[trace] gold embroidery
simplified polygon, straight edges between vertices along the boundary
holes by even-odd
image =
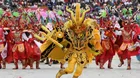
[[[24,45],[22,44],[18,44],[18,50],[19,52],[23,52],[24,50]]]
[[[0,44],[0,52],[2,52],[4,48],[4,44]]]

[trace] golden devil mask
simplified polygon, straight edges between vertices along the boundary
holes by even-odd
[[[97,25],[97,21],[89,18],[84,18],[86,17],[86,13],[90,11],[90,8],[89,8],[81,13],[79,12],[81,12],[80,5],[78,2],[76,5],[75,15],[73,12],[74,11],[72,11],[67,7],[66,6],[66,11],[70,13],[70,15],[71,19],[64,24],[64,29],[69,29],[69,28],[75,32],[77,34],[81,33],[86,31],[89,26],[90,26],[93,30],[95,26],[99,26]]]
[[[66,11],[70,13],[71,20],[68,22],[71,22],[71,24],[70,28],[74,29],[74,30],[78,32],[76,33],[78,33],[86,28],[84,24],[83,26],[83,21],[84,23],[86,13],[90,11],[90,8],[86,10],[82,13],[82,16],[80,12],[81,12],[80,9],[80,5],[78,2],[76,5],[75,16],[72,10],[71,12],[70,8],[69,10],[67,6],[66,8]]]

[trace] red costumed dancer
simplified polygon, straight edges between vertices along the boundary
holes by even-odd
[[[96,63],[97,65],[100,64],[100,69],[104,69],[103,65],[108,61],[108,68],[111,69],[112,69],[111,65],[112,59],[115,54],[114,46],[113,45],[116,39],[116,35],[114,33],[112,27],[111,29],[112,24],[111,26],[111,21],[108,21],[107,23],[107,20],[105,25],[107,25],[103,27],[106,27],[104,31],[103,29],[104,33],[102,35],[102,39],[101,43],[103,48],[103,53],[100,55],[96,57]]]
[[[123,28],[121,31],[122,31],[122,38],[123,40],[121,45],[118,51],[118,55],[120,59],[120,61],[121,63],[117,66],[120,67],[124,64],[124,61],[122,60],[127,59],[128,61],[128,63],[127,70],[131,70],[131,56],[139,54],[138,53],[138,52],[133,50],[135,49],[130,47],[132,47],[134,42],[133,39],[133,31],[135,31],[134,28],[135,27],[134,24],[133,20],[132,20],[135,15],[136,15],[139,10],[139,7],[138,10],[134,13],[133,14],[131,18],[129,16],[128,18],[130,19],[123,19],[123,15],[116,9],[115,9],[119,14],[122,20],[122,24]]]
[[[13,39],[13,33],[12,32],[14,31],[14,27],[12,25],[10,29],[11,30],[6,30],[6,31],[8,34],[6,36],[7,49],[7,53],[6,62],[10,63],[13,62],[13,55],[12,48],[14,44]]]
[[[24,40],[24,44],[27,45],[25,47],[27,60],[26,58],[26,68],[29,64],[31,70],[32,68],[33,70],[32,59],[32,55],[31,44],[30,46],[31,43],[29,41],[30,38],[32,38],[32,34],[31,31],[32,33],[31,29],[33,28],[28,28],[33,26],[30,26],[32,25],[28,26],[27,30],[25,30],[22,36]]]
[[[22,40],[22,35],[23,31],[22,33],[23,30],[19,27],[17,26],[14,32],[13,33],[13,38],[14,36],[13,42],[14,40],[14,45],[12,49],[13,53],[13,57],[15,66],[16,67],[12,69],[18,69],[18,60],[21,60],[23,68],[23,69],[27,68],[25,66],[25,58],[26,60],[25,49],[24,44]]]
[[[26,47],[24,48],[26,48],[27,60],[27,65],[30,65],[30,68],[33,69],[33,64],[35,60],[36,63],[36,69],[40,69],[39,64],[40,62],[41,52],[39,48],[35,42],[37,40],[34,38],[34,34],[30,32],[28,32],[29,36],[26,38],[28,38],[25,42]],[[39,29],[36,25],[34,28],[34,33],[38,33],[39,31]]]
[[[7,45],[7,53],[6,62],[10,63],[13,62],[13,54],[12,49],[14,44],[13,39],[13,32],[15,29],[16,20],[15,19],[17,18],[13,17],[10,16],[8,19],[8,24],[4,24],[5,26],[3,27],[7,27],[6,28],[5,32],[6,30],[7,34],[5,34],[5,37]],[[6,19],[5,21],[7,21]]]
[[[5,39],[5,36],[6,34],[4,34],[5,32],[4,30],[6,29],[4,27],[7,27],[8,22],[6,22],[7,20],[5,20],[6,18],[10,18],[11,14],[9,12],[5,12],[5,14],[3,14],[2,18],[0,19],[0,68],[2,68],[2,66],[1,66],[1,61],[3,63],[3,69],[5,69],[6,68],[6,58],[7,58],[7,44],[6,44],[6,39]],[[4,19],[5,18],[5,19]],[[8,20],[9,20],[9,19]]]
[[[129,47],[133,46],[134,41],[133,43],[133,36],[132,38],[133,34],[133,27],[134,23],[133,22],[129,20],[126,20],[122,22],[122,24],[124,28],[122,31],[123,42],[122,43],[119,49],[118,53],[119,59],[120,57],[120,61],[121,63],[117,66],[120,67],[124,64],[124,61],[122,60],[127,59],[128,61],[127,71],[128,70],[132,69],[131,68],[131,56],[136,55],[139,53],[135,51],[136,52],[132,51],[135,49]]]

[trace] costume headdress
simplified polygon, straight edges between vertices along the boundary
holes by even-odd
[[[134,15],[135,16],[139,11],[139,7],[138,9],[134,14],[133,12],[132,16],[125,18],[123,17],[123,13],[122,15],[119,11],[116,10],[119,14],[121,21],[122,19],[122,24],[125,30],[130,31],[132,27],[133,26],[129,24],[133,22]]]
[[[78,26],[82,24],[85,18],[86,13],[90,11],[90,8],[86,10],[83,12],[81,18],[80,15],[80,11],[81,13],[80,9],[80,5],[81,4],[77,3],[75,13],[77,14],[73,15],[75,14],[69,9],[68,10],[68,6],[66,7],[66,11],[70,13],[70,17],[71,17],[73,23],[77,25],[75,26]]]
[[[83,13],[80,13],[80,5],[78,2],[76,5],[75,16],[73,11],[72,11],[67,7],[66,6],[66,11],[70,13],[70,15],[71,19],[64,24],[64,30],[69,28],[73,30],[74,30],[74,32],[78,34],[85,31],[87,29],[89,28],[87,27],[92,27],[94,30],[94,27],[98,26],[97,23],[97,21],[89,18],[85,18],[86,16],[86,12],[87,14],[90,10],[90,7],[86,10],[83,11]]]

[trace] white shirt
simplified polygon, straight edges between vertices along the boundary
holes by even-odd
[[[28,41],[31,37],[32,39],[32,37],[31,33],[27,38],[27,36],[24,32],[22,35],[22,39]]]
[[[101,40],[103,40],[108,37],[106,36],[104,31],[102,29],[101,34]]]

